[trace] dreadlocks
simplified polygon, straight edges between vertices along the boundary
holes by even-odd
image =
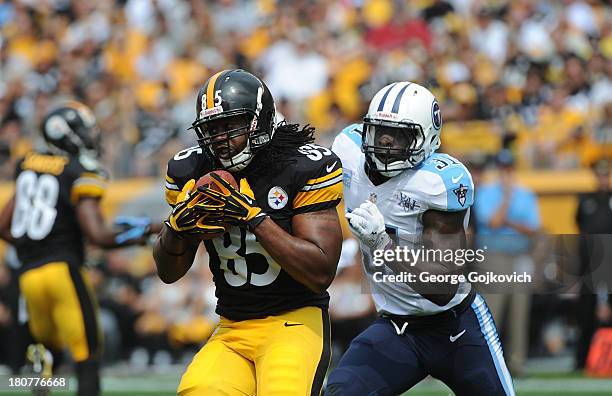
[[[251,165],[245,170],[247,173],[270,174],[278,172],[278,167],[284,167],[296,161],[295,157],[298,152],[298,148],[306,144],[314,142],[314,136],[315,128],[309,125],[305,125],[300,129],[299,124],[289,124],[284,121],[277,126],[273,137],[269,144],[260,151],[258,151]]]

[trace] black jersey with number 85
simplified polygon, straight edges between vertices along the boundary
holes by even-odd
[[[317,294],[292,278],[265,250],[256,240],[255,235],[240,227],[233,227],[221,237],[204,242],[209,256],[209,264],[216,287],[217,313],[232,320],[240,320],[263,317],[306,306],[327,306],[329,298],[327,292]],[[248,176],[247,180],[254,191],[257,204],[281,227],[291,234],[292,217],[299,214],[333,208],[340,202],[342,195],[342,167],[339,158],[327,148],[313,144],[308,144],[299,148],[295,161],[272,175],[264,177]],[[169,161],[166,179],[166,199],[171,206],[176,205],[176,198],[185,183],[192,178],[196,180],[213,169],[212,160],[197,146],[179,152]]]

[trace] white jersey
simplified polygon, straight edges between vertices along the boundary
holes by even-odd
[[[423,228],[422,217],[427,210],[450,211],[468,210],[473,203],[474,185],[470,174],[466,167],[456,159],[446,154],[434,153],[416,168],[407,170],[378,186],[373,185],[364,171],[365,156],[361,151],[361,124],[353,124],[346,128],[335,138],[332,149],[341,160],[343,165],[345,211],[350,212],[369,199],[375,201],[378,208],[384,217],[387,231],[398,246],[410,246],[421,236]],[[380,272],[382,267],[373,267],[370,249],[361,246],[364,271],[368,277],[373,298],[378,312],[382,314],[407,315],[429,315],[444,311],[460,303],[468,294],[471,287],[469,283],[460,283],[456,294],[446,306],[438,306],[417,293],[405,283],[395,282],[374,282],[374,272]],[[466,227],[469,217],[469,209],[464,223]]]

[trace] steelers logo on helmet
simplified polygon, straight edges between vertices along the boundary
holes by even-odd
[[[51,139],[59,139],[71,132],[70,131],[70,127],[67,122],[66,119],[58,115],[50,116],[44,126],[47,136]]]
[[[264,83],[257,77],[243,70],[234,69],[220,71],[209,78],[199,92],[196,104],[196,118],[191,127],[196,133],[199,145],[210,153],[224,169],[237,172],[245,168],[251,161],[256,153],[270,142],[275,130],[275,106],[270,92]]]

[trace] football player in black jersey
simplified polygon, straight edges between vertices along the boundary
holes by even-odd
[[[242,70],[224,70],[210,77],[198,93],[194,126],[199,145],[176,154],[168,163],[166,182],[166,197],[173,210],[154,247],[154,254],[160,278],[169,284],[179,279],[190,269],[200,241],[204,240],[216,287],[217,311],[222,318],[213,336],[194,358],[181,379],[178,391],[179,395],[319,395],[330,356],[330,339],[327,309],[329,297],[326,291],[334,276],[341,249],[342,235],[336,207],[342,196],[342,170],[340,160],[329,149],[313,144],[313,128],[276,122],[275,106],[269,90],[259,78]],[[217,189],[206,187],[194,188],[195,180],[215,169],[226,169],[239,181],[239,188],[234,188],[222,179],[214,178]],[[210,238],[228,224],[232,226],[221,236]]]
[[[99,132],[94,116],[90,109],[78,102],[67,102],[49,112],[42,123],[42,132],[49,150],[31,152],[17,163],[15,178],[15,193],[0,214],[0,237],[14,245],[22,267],[19,280],[21,293],[25,298],[30,329],[34,338],[48,349],[60,353],[67,347],[76,363],[76,372],[79,385],[78,395],[99,395],[99,366],[101,338],[96,313],[96,302],[83,266],[84,256],[84,241],[105,248],[111,248],[143,243],[152,230],[148,219],[132,218],[120,232],[105,223],[100,206],[100,201],[106,190],[107,176],[98,164]],[[30,348],[30,355],[40,356],[40,347]]]

